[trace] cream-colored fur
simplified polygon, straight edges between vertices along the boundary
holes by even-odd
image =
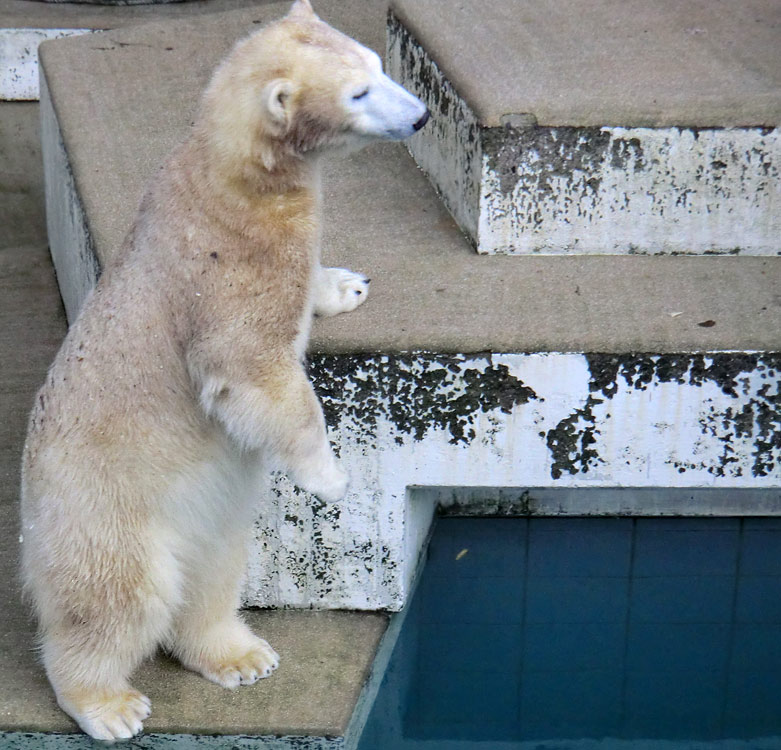
[[[273,648],[250,632],[237,613],[246,536],[252,521],[262,473],[276,466],[286,469],[297,484],[331,502],[344,496],[348,480],[331,451],[320,406],[301,365],[312,315],[351,311],[367,297],[368,279],[347,270],[320,268],[317,171],[320,154],[378,137],[405,138],[426,121],[425,106],[381,74],[378,56],[319,21],[306,0],[298,0],[286,17],[241,42],[212,77],[190,138],[172,154],[143,200],[137,220],[116,260],[109,265],[72,327],[36,399],[24,453],[22,487],[23,573],[39,618],[43,662],[61,707],[91,736],[106,740],[135,736],[150,711],[150,701],[129,686],[129,676],[161,644],[189,668],[228,688],[269,676],[279,663]]]

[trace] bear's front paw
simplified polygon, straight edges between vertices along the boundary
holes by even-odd
[[[334,460],[326,469],[313,476],[301,477],[300,475],[294,478],[295,483],[305,490],[314,494],[321,499],[327,502],[336,502],[345,496],[349,480],[348,475]]]
[[[322,317],[332,316],[340,313],[352,311],[366,300],[369,288],[370,280],[363,275],[343,268],[321,268],[316,284],[314,310],[315,314]]]

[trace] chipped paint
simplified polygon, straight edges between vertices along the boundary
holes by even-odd
[[[770,513],[761,493],[781,487],[781,354],[735,353],[673,355],[541,354],[431,355],[323,355],[313,358],[309,371],[323,404],[333,442],[352,479],[346,500],[330,507],[295,489],[285,477],[276,477],[270,490],[271,501],[258,524],[246,592],[249,604],[396,610],[402,605],[436,504],[443,501],[442,492],[427,495],[424,488],[478,488],[457,490],[459,506],[485,510],[490,493],[516,496],[513,512],[535,513],[535,495],[523,495],[524,488],[561,491],[579,488],[690,488],[699,494],[661,502],[647,494],[633,513],[703,513],[721,513],[730,504],[717,491],[757,491],[756,498],[738,510],[751,513],[752,503]],[[574,494],[567,501],[567,513],[612,513],[617,506],[613,496]],[[557,502],[548,499],[543,507],[550,512]]]
[[[38,45],[44,41],[82,34],[91,33],[93,29],[70,28],[66,29],[32,28],[0,28],[0,100],[35,100],[39,99]]]
[[[392,76],[426,102],[433,113],[433,123],[408,141],[410,152],[429,177],[450,211],[480,253],[701,254],[778,255],[781,232],[781,139],[776,127],[715,128],[549,127],[537,126],[533,113],[505,114],[503,127],[485,127],[408,29],[392,13],[389,18],[388,66]]]
[[[778,130],[754,129],[619,128],[575,128],[491,129],[483,132],[483,164],[478,235],[481,253],[557,253],[732,254],[777,255],[781,224],[781,141]]]

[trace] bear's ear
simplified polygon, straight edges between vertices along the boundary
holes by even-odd
[[[275,79],[265,86],[262,93],[262,103],[270,124],[277,134],[281,134],[287,131],[292,119],[292,96],[294,92],[294,84],[288,79]]]
[[[316,15],[309,0],[295,0],[288,13],[288,17],[297,18],[310,18]]]

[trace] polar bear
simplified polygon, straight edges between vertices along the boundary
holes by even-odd
[[[261,473],[279,465],[301,487],[331,502],[345,495],[348,479],[331,451],[320,406],[302,366],[312,315],[332,315],[354,309],[366,298],[369,280],[348,270],[320,267],[318,164],[321,154],[377,139],[404,139],[422,127],[429,116],[425,105],[383,74],[379,56],[320,21],[307,0],[296,0],[287,16],[241,41],[213,75],[189,138],[175,150],[148,190],[122,250],[108,266],[70,330],[37,397],[30,419],[22,466],[22,574],[39,619],[42,660],[60,706],[92,737],[107,741],[135,736],[150,713],[150,700],[131,687],[128,678],[140,662],[162,646],[192,670],[225,687],[250,684],[273,673],[279,658],[267,642],[255,636],[238,616],[239,586]]]

